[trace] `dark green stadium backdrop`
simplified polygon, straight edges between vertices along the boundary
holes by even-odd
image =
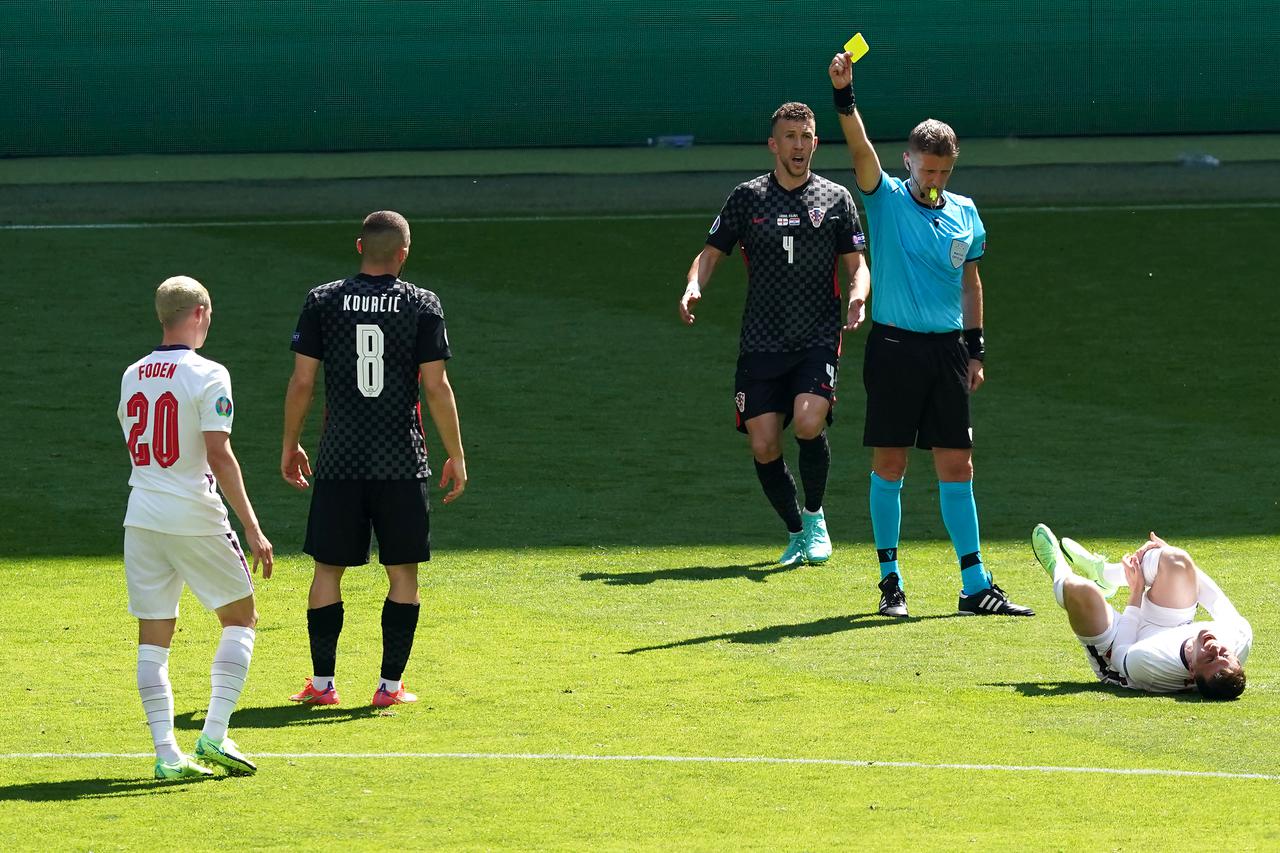
[[[834,133],[824,67],[831,54],[857,29],[867,35],[872,51],[857,67],[860,100],[875,138],[902,137],[916,121],[930,115],[950,121],[963,136],[1190,133],[1280,130],[1280,3],[1275,0],[1096,0],[933,2],[778,0],[643,2],[632,0],[474,0],[460,3],[423,0],[203,0],[199,2],[100,0],[4,0],[0,5],[0,156],[178,152],[304,151],[641,144],[659,135],[692,134],[700,143],[753,143],[766,135],[764,118],[784,99],[805,99],[819,108],[821,132]]]

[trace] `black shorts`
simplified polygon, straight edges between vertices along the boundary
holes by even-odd
[[[867,447],[902,447],[967,449],[973,447],[968,380],[968,351],[961,332],[935,333],[918,333],[874,323],[866,342],[863,377],[866,394],[866,414],[863,443]]]
[[[744,353],[739,356],[735,380],[736,426],[739,432],[747,433],[746,421],[763,414],[774,412],[784,413],[784,428],[792,420],[795,398],[801,394],[816,394],[832,402],[826,417],[828,425],[832,424],[839,356],[834,350],[816,348],[796,352],[780,353]]]
[[[376,533],[379,549],[379,561],[384,565],[420,563],[430,560],[428,481],[416,479],[384,480],[341,480],[317,479],[313,484],[304,551],[319,562],[337,566],[355,566],[367,564],[370,556],[371,531]]]

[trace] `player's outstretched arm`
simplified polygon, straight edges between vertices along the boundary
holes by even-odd
[[[295,354],[295,366],[286,393],[284,417],[284,431],[281,462],[281,473],[284,480],[296,488],[305,490],[309,485],[306,477],[312,474],[308,456],[300,444],[302,429],[314,395],[315,383],[321,361],[301,354]]]
[[[843,52],[835,55],[830,63],[828,71],[835,93],[840,124],[850,152],[856,180],[859,187],[864,193],[870,193],[878,186],[881,176],[881,165],[874,148],[868,137],[861,117],[854,104],[851,54]]]
[[[711,277],[720,261],[725,257],[723,252],[711,245],[706,245],[693,260],[688,271],[686,287],[679,304],[679,311],[682,321],[687,325],[693,324],[696,316],[691,312],[701,299],[701,289]]]
[[[420,364],[421,384],[431,417],[448,456],[442,470],[440,487],[452,482],[452,487],[442,500],[447,504],[459,498],[465,490],[468,480],[455,397],[445,369],[445,361],[439,360]]]
[[[273,546],[263,533],[246,491],[240,466],[231,448],[229,432],[219,431],[204,431],[204,438],[209,465],[223,494],[243,526],[248,546],[253,556],[253,569],[256,573],[261,562],[263,578],[271,578],[273,566]]]

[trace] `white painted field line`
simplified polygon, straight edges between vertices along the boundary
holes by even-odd
[[[50,224],[0,224],[0,231],[123,230],[144,230],[174,228],[223,228],[352,224],[357,220],[350,218],[338,219],[325,218],[321,219],[210,221],[135,222]],[[1013,206],[984,207],[981,212],[994,214],[1037,213],[1156,212],[1173,211],[1256,209],[1280,209],[1280,201],[1210,203],[1209,202],[1152,204]],[[580,214],[477,217],[413,217],[414,223],[460,224],[477,223],[514,223],[707,219],[713,216],[713,212],[690,213]]]
[[[1280,781],[1280,774],[1199,771],[1153,768],[1123,768],[911,762],[907,761],[872,761],[847,759],[747,756],[598,755],[539,753],[434,753],[400,752],[365,753],[350,752],[308,753],[284,753],[257,752],[248,754],[255,758],[308,759],[393,759],[595,762],[628,762],[804,765],[874,768],[1088,774],[1237,779]],[[88,752],[84,753],[0,753],[0,759],[25,760],[48,759],[100,759],[153,758],[153,753],[117,753]]]

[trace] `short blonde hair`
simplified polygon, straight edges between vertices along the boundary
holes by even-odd
[[[185,276],[173,276],[162,282],[156,290],[155,305],[158,318],[162,325],[167,328],[177,324],[198,305],[210,307],[211,301],[207,289],[195,279]]]

